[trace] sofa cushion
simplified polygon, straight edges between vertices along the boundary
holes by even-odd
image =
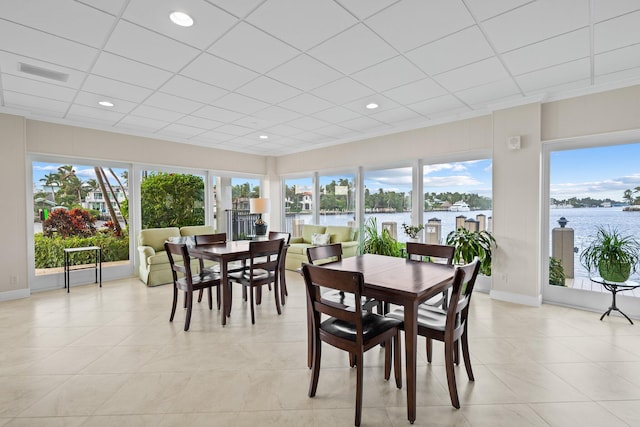
[[[328,234],[314,233],[313,235],[312,233],[311,244],[314,245],[319,246],[328,245],[330,242],[331,238],[330,234]]]
[[[149,265],[162,264],[168,264],[169,262],[168,256],[166,252],[167,251],[160,251],[155,254],[149,257],[148,257],[147,261]]]
[[[191,236],[207,234],[214,234],[215,230],[212,226],[201,225],[197,226],[184,226],[180,228],[180,236]]]
[[[305,243],[298,243],[294,244],[291,244],[287,249],[287,255],[291,254],[302,255],[303,255],[305,260],[306,260],[307,254],[306,256],[306,251],[308,247],[312,247],[313,245]]]
[[[310,244],[311,243],[312,235],[315,233],[321,234],[325,232],[326,227],[325,226],[317,225],[309,225],[305,224],[304,226],[303,224],[302,232],[303,242],[306,243]]]
[[[164,228],[153,228],[141,230],[139,234],[139,239],[138,241],[140,246],[147,246],[152,247],[156,251],[164,251],[164,242],[168,240],[172,237],[180,237],[180,230],[176,227],[166,227]]]
[[[352,227],[346,226],[328,226],[326,229],[326,233],[330,234],[331,238],[331,243],[338,243],[352,241],[354,240],[354,231]]]

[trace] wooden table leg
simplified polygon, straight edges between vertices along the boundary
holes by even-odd
[[[407,398],[407,403],[408,419],[412,425],[416,418],[416,370],[417,348],[417,302],[408,302],[404,307],[404,322],[405,334],[406,364]]]
[[[228,266],[226,260],[220,260],[220,274],[221,286],[222,306],[223,308],[222,313],[222,317],[221,321],[223,326],[225,326],[227,317],[230,312],[229,301],[230,297],[229,293],[228,270]]]

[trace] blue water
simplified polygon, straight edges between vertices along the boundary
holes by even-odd
[[[640,212],[624,212],[620,206],[610,208],[585,208],[551,209],[549,216],[549,231],[550,255],[551,253],[551,230],[559,226],[557,222],[562,216],[568,220],[566,227],[574,229],[574,246],[579,250],[574,255],[575,277],[589,277],[588,272],[580,265],[579,254],[589,242],[591,237],[595,232],[598,225],[616,227],[622,234],[632,234],[640,238]],[[420,222],[426,224],[430,218],[437,218],[441,220],[441,239],[443,243],[448,233],[454,230],[456,217],[462,215],[468,218],[475,219],[477,214],[484,214],[488,220],[493,214],[489,209],[485,211],[457,212],[424,212],[423,218]],[[406,242],[407,236],[402,232],[401,223],[411,224],[411,215],[408,211],[404,213],[375,213],[379,230],[383,222],[396,222],[398,231],[397,239],[402,242]],[[327,215],[321,216],[320,221],[322,225],[344,225],[353,220],[353,215],[347,214],[343,215]],[[312,215],[297,215],[307,224],[312,223]],[[365,217],[373,216],[368,213]]]

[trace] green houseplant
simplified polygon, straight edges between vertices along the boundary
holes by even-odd
[[[556,286],[565,286],[566,277],[564,271],[561,261],[557,258],[553,257],[549,257],[549,284]]]
[[[495,239],[490,233],[484,230],[480,231],[471,231],[459,226],[458,230],[451,231],[447,236],[445,244],[455,246],[454,262],[458,264],[465,263],[470,263],[477,255],[480,261],[480,273],[490,277],[491,273],[492,253],[493,248],[497,246]]]
[[[423,224],[419,224],[416,226],[404,223],[402,223],[402,227],[404,232],[409,238],[413,239],[417,239],[418,233],[424,229],[424,225]]]
[[[383,228],[380,234],[378,234],[377,221],[375,217],[369,217],[365,223],[362,234],[363,238],[360,248],[360,253],[366,253],[384,255],[398,257],[402,257],[402,244],[400,243],[391,236],[388,230]]]
[[[596,232],[588,246],[580,253],[580,260],[583,266],[590,272],[597,272],[604,280],[612,282],[623,282],[627,280],[631,274],[636,272],[640,258],[640,242],[631,235],[623,235],[618,229],[609,227],[597,226]]]

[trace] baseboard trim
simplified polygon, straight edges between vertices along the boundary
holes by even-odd
[[[19,299],[26,298],[30,297],[31,294],[30,289],[26,288],[27,289],[21,289],[3,292],[0,292],[0,301],[6,301]]]
[[[538,295],[537,297],[534,297],[508,292],[493,290],[489,291],[490,298],[502,301],[531,306],[538,307],[542,306],[542,295]]]

